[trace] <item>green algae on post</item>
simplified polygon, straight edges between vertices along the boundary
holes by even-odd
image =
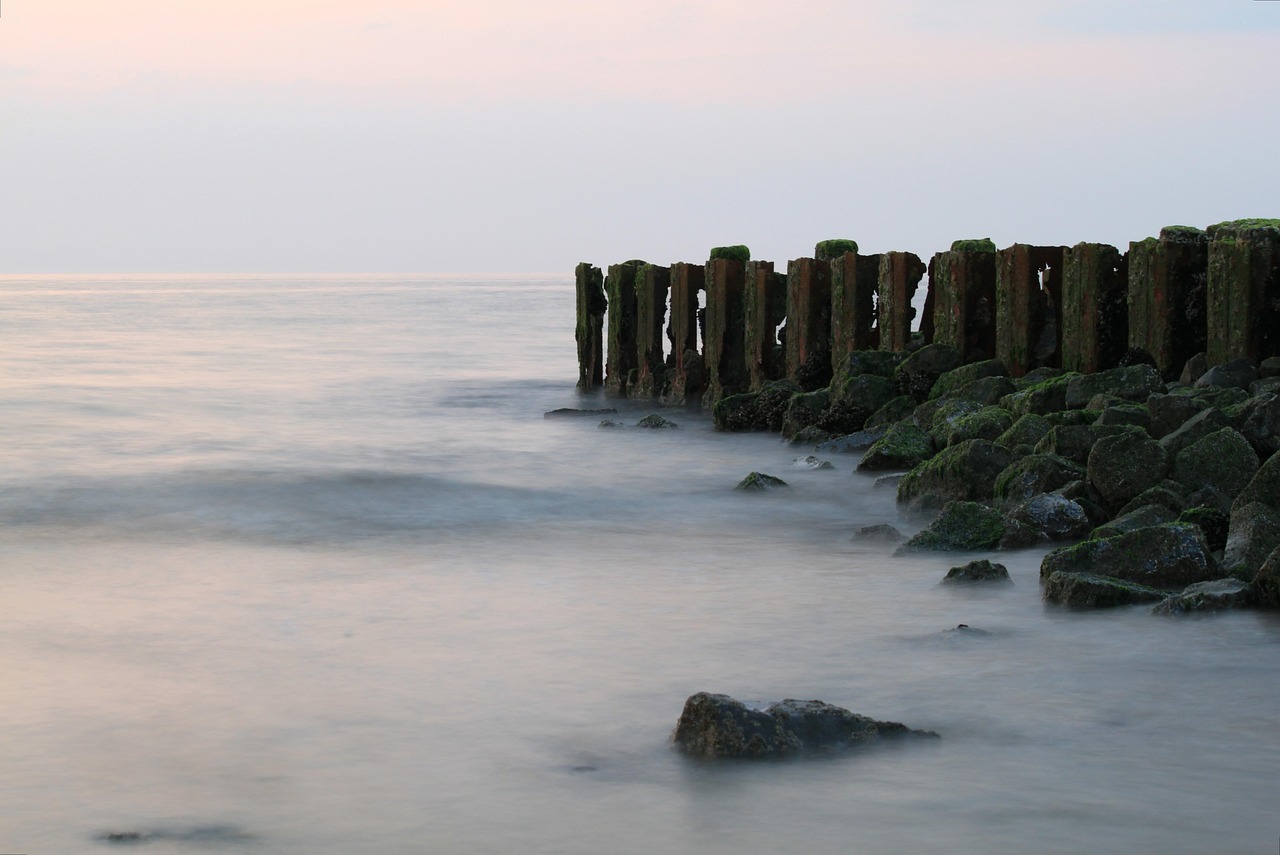
[[[710,260],[722,259],[739,261],[744,263],[750,260],[751,255],[749,247],[742,245],[713,247],[709,255]]]
[[[830,239],[818,242],[815,247],[814,257],[821,261],[830,261],[841,257],[848,252],[858,253],[858,245],[855,240],[845,239]]]
[[[989,238],[984,238],[980,239],[969,239],[952,241],[950,251],[967,252],[977,252],[994,253],[997,251],[994,242]]]

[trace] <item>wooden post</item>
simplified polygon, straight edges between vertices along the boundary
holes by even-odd
[[[799,258],[789,262],[787,278],[786,339],[785,343],[787,376],[796,378],[808,358],[821,354],[825,362],[830,362],[831,323],[830,266],[825,262],[820,262],[813,258]]]
[[[889,252],[881,255],[878,270],[878,291],[877,324],[880,349],[898,352],[904,351],[911,338],[911,328],[914,311],[911,304],[919,283],[927,268],[918,256],[909,252]]]
[[[704,357],[708,376],[707,390],[703,398],[703,409],[709,409],[724,396],[747,390],[748,382],[745,360],[743,295],[745,283],[745,262],[736,259],[716,258],[707,262],[705,275],[707,298],[705,325]]]
[[[776,335],[777,328],[785,318],[786,306],[786,286],[782,276],[774,271],[774,263],[765,261],[748,261],[745,271],[744,310],[744,347],[750,390],[758,390],[768,383],[784,376],[784,361],[780,353]]]
[[[1127,292],[1127,258],[1115,246],[1083,242],[1066,250],[1063,262],[1062,301],[1065,308],[1062,314],[1062,369],[1084,373],[1092,373],[1117,367],[1127,347],[1128,321]]]
[[[954,242],[951,250],[935,255],[930,266],[931,286],[934,299],[934,342],[952,345],[963,354],[965,362],[993,358],[995,354],[996,253],[994,245],[988,240]]]
[[[629,383],[634,379],[632,374],[636,369],[636,314],[635,281],[638,267],[645,263],[638,261],[629,261],[621,264],[610,265],[605,281],[608,303],[608,331],[605,394],[611,397],[625,397]]]
[[[668,331],[671,350],[672,379],[668,390],[660,396],[663,404],[681,407],[690,401],[700,403],[705,381],[698,345],[698,293],[704,290],[705,268],[702,264],[674,263],[670,269],[671,318]],[[698,363],[696,367],[691,362]]]
[[[575,269],[576,295],[576,338],[579,370],[578,389],[586,392],[603,385],[603,325],[607,304],[604,291],[602,270],[583,261]]]
[[[1012,376],[1021,376],[1034,367],[1061,367],[1062,314],[1063,298],[1061,283],[1065,247],[1047,247],[1015,244],[996,253],[995,357],[1002,361]]]
[[[1129,348],[1141,348],[1153,357],[1166,380],[1177,378],[1190,357],[1206,349],[1207,331],[1207,292],[1208,242],[1204,232],[1194,227],[1175,226],[1162,229],[1159,237],[1130,243],[1128,268]]]
[[[666,379],[664,348],[667,297],[670,285],[670,268],[651,264],[643,264],[637,268],[635,282],[636,306],[636,356],[637,376],[634,385],[630,385],[627,391],[628,397],[639,399],[653,399],[661,392]]]
[[[855,351],[876,349],[879,345],[879,330],[877,323],[875,300],[879,277],[880,255],[860,255],[856,252],[847,252],[830,261],[831,319],[831,354],[833,371],[838,370],[841,362],[847,354]]]
[[[1245,358],[1256,361],[1280,354],[1280,220],[1242,220],[1217,224],[1208,228],[1207,331],[1207,358],[1210,366]]]

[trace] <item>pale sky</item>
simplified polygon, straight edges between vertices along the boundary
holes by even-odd
[[[867,252],[908,249],[926,257],[958,238],[991,237],[999,244],[1137,240],[1173,223],[1199,224],[1280,214],[1280,0],[616,0],[0,0],[0,272],[570,272],[577,261],[702,261],[713,244],[747,243],[755,256],[784,264],[828,237],[852,237]]]

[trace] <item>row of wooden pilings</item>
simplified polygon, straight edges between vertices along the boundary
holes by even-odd
[[[1280,220],[1239,220],[1202,229],[1180,226],[1162,228],[1159,237],[1130,243],[1127,253],[1107,244],[1081,243],[1071,247],[1016,244],[998,251],[990,240],[958,241],[925,264],[910,251],[861,255],[852,241],[823,241],[812,257],[789,260],[785,276],[768,261],[750,260],[747,247],[717,247],[706,264],[677,263],[667,267],[634,260],[609,266],[607,274],[585,262],[576,268],[579,389],[602,387],[608,396],[658,400],[667,405],[701,404],[708,408],[727,394],[755,390],[784,377],[821,386],[849,352],[873,349],[900,351],[916,344],[945,343],[960,349],[967,361],[998,357],[1015,377],[1041,365],[1086,373],[1112,368],[1135,348],[1149,355],[1168,378],[1176,376],[1190,357],[1204,351],[1210,364],[1280,355]],[[913,330],[912,299],[927,273],[927,291],[919,327]]]

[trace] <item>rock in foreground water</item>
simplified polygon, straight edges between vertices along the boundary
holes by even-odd
[[[752,758],[783,757],[813,751],[829,751],[887,738],[916,737],[938,737],[934,732],[914,730],[901,723],[878,721],[818,700],[784,700],[761,710],[752,709],[728,695],[701,692],[688,697],[673,736],[673,741],[684,753],[711,758],[740,757]]]

